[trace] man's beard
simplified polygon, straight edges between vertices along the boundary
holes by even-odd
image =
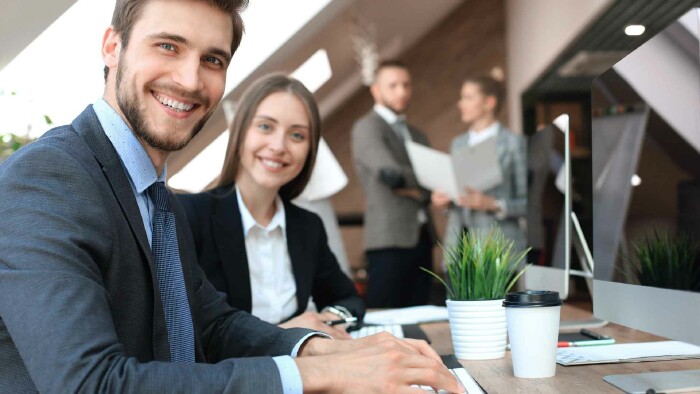
[[[404,114],[406,112],[408,105],[407,105],[401,110],[400,110],[394,105],[387,100],[386,99],[382,99],[382,105],[389,109],[393,112],[398,115]]]
[[[202,129],[213,112],[213,108],[196,123],[187,137],[181,140],[175,140],[159,137],[149,126],[147,120],[146,106],[138,97],[135,84],[127,88],[121,85],[127,66],[124,57],[120,57],[116,78],[116,89],[117,104],[136,136],[144,141],[151,147],[168,152],[177,151],[185,147]],[[149,82],[144,87],[145,93],[153,90],[165,92],[171,92],[178,96],[195,102],[205,107],[209,106],[209,100],[199,92],[189,92],[168,84],[160,82]],[[173,121],[173,128],[177,123]]]

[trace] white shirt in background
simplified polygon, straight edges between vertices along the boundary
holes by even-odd
[[[497,135],[500,128],[500,122],[494,122],[489,126],[482,130],[478,132],[471,129],[468,132],[469,137],[468,140],[468,145],[471,147],[479,144],[491,138],[495,138]]]
[[[265,227],[256,222],[243,201],[238,186],[236,186],[236,193],[242,221],[249,271],[251,290],[252,314],[262,320],[272,323],[277,324],[291,316],[297,309],[296,286],[287,246],[286,233],[286,223],[284,206],[279,196],[275,199],[276,211],[269,225]]]

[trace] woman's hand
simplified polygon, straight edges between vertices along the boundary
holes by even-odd
[[[495,212],[500,209],[494,198],[484,194],[478,190],[469,188],[466,188],[466,194],[460,196],[458,204],[462,207],[472,209],[470,210]]]
[[[436,208],[441,209],[447,209],[452,199],[447,194],[440,190],[436,190],[431,193],[431,202]]]
[[[325,321],[339,320],[338,316],[329,312],[326,312],[322,314],[310,311],[303,312],[304,313],[278,325],[280,328],[290,328],[295,327],[306,328],[325,333],[336,339],[352,339],[346,331],[345,325],[341,324],[330,326],[326,325]]]

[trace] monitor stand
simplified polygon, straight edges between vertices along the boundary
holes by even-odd
[[[683,371],[659,372],[630,374],[610,375],[602,378],[607,382],[627,393],[682,393],[692,391],[700,391],[700,370],[681,370]]]
[[[576,332],[582,329],[601,328],[608,324],[608,321],[603,320],[593,318],[595,319],[581,320],[564,320],[560,321],[559,331],[564,333],[569,332]]]

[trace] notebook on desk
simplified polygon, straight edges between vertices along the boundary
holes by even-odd
[[[658,342],[633,343],[586,347],[557,348],[557,363],[565,366],[595,364],[629,362],[657,361],[700,358],[700,347],[693,345],[677,341],[662,341]]]

